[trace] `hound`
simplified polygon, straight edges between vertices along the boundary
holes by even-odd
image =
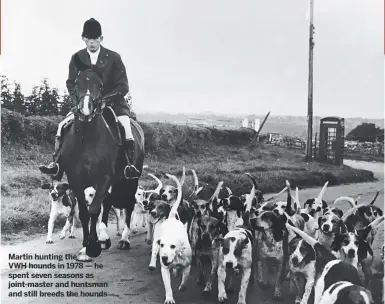
[[[56,220],[59,215],[64,215],[66,218],[66,222],[60,234],[60,239],[64,239],[70,227],[71,227],[69,238],[75,238],[74,234],[75,224],[75,218],[79,220],[79,210],[76,198],[70,189],[68,183],[62,183],[54,182],[53,184],[45,183],[40,187],[45,190],[50,190],[51,209],[48,224],[48,231],[47,236],[46,243],[51,244],[53,243],[52,236],[54,225]]]
[[[192,205],[194,209],[194,214],[191,220],[191,223],[189,229],[189,238],[191,245],[193,257],[196,255],[196,250],[198,243],[202,241],[201,239],[199,223],[201,220],[202,216],[206,215],[214,217],[214,211],[212,206],[215,199],[216,202],[220,190],[224,182],[222,181],[218,183],[217,188],[212,197],[208,201],[199,199],[192,201]],[[225,225],[223,223],[221,219],[217,216],[218,221],[217,226],[223,230]],[[197,284],[200,285],[202,284],[202,279],[198,272],[198,277]],[[200,266],[200,261],[197,261],[199,268]]]
[[[319,194],[316,198],[308,199],[304,204],[304,209],[301,210],[301,213],[307,213],[317,220],[324,213],[323,210],[324,210],[328,207],[327,203],[323,199],[324,194],[326,190],[328,184],[328,180],[324,185]]]
[[[273,299],[277,300],[282,299],[282,286],[285,276],[285,268],[288,257],[288,235],[284,228],[286,217],[278,216],[272,211],[264,211],[262,214],[257,216],[254,228],[256,231],[256,240],[257,244],[256,248],[257,252],[256,254],[257,262],[257,282],[262,289],[265,289],[269,286],[265,277],[267,271],[268,260],[274,260],[274,264],[278,264],[278,271],[275,283]]]
[[[357,199],[355,200],[350,197],[343,197],[336,199],[336,202],[343,200],[347,200],[349,202],[354,206],[358,206],[357,210],[346,218],[345,222],[353,225],[356,230],[362,230],[372,222],[383,215],[383,210],[379,207],[374,205],[374,201],[375,202],[380,192],[377,192],[373,200],[368,204],[357,204]],[[373,229],[369,235],[367,240],[371,246],[372,245],[376,234],[378,229]]]
[[[163,185],[162,183],[162,186],[159,192],[160,198],[160,199],[172,204],[175,202],[178,195],[178,190],[175,186],[169,185]],[[182,176],[180,181],[181,185],[182,186],[183,186],[185,179],[185,167],[183,167]]]
[[[197,264],[198,272],[197,276],[198,280],[197,281],[198,285],[205,285],[203,292],[207,294],[211,292],[212,285],[217,275],[218,263],[219,246],[214,242],[214,239],[225,236],[228,232],[227,228],[224,223],[217,218],[208,215],[204,215],[197,219],[198,235],[194,244],[195,253],[197,260]],[[209,258],[211,266],[211,270],[209,278],[205,284],[205,280],[203,266],[203,255]]]
[[[343,220],[333,213],[328,213],[330,214],[323,215],[318,218],[319,231],[317,240],[323,245],[326,249],[331,250],[332,243],[333,243],[336,237],[343,235],[347,233],[347,229],[345,224],[344,224]]]
[[[360,278],[357,269],[353,266],[345,261],[339,260],[319,242],[308,235],[299,229],[286,223],[286,228],[294,232],[310,245],[314,249],[316,258],[316,272],[315,276],[316,280],[315,287],[314,304],[320,304],[323,295],[327,293],[328,288],[333,284],[342,281],[346,281],[358,286],[362,286]]]
[[[304,232],[313,237],[317,239],[318,237],[318,222],[313,216],[308,213],[300,212],[301,217],[303,218],[305,222],[304,227]],[[301,204],[299,198],[298,187],[296,187],[296,194],[293,198],[297,207],[297,208],[301,208]]]
[[[192,253],[187,233],[182,222],[177,219],[177,210],[182,200],[182,187],[180,182],[175,176],[167,174],[170,179],[174,180],[177,185],[178,195],[176,200],[170,211],[168,218],[161,224],[159,234],[156,240],[157,248],[154,250],[159,252],[161,267],[161,272],[165,290],[166,298],[164,304],[174,304],[173,292],[171,286],[171,282],[170,269],[182,269],[182,280],[179,286],[179,291],[184,291],[186,288],[188,278],[190,274],[192,257]]]
[[[169,203],[162,200],[156,200],[151,202],[149,207],[150,213],[149,217],[151,224],[153,227],[153,232],[152,234],[153,238],[151,256],[151,260],[148,269],[154,271],[156,267],[157,256],[159,252],[159,247],[157,241],[161,236],[161,227],[164,222],[170,217],[171,211],[175,204],[171,207]],[[178,202],[177,211],[177,217],[184,226],[189,218],[188,209],[189,206],[186,205],[185,201]],[[174,234],[174,230],[169,230],[173,232],[170,234]],[[183,195],[178,193],[178,197]],[[176,273],[177,269],[175,269],[174,276]]]
[[[236,227],[225,235],[224,238],[219,238],[215,241],[220,244],[218,263],[218,300],[220,303],[224,302],[227,298],[225,287],[226,273],[226,269],[242,270],[241,287],[238,296],[238,304],[246,304],[246,294],[251,276],[253,279],[253,254],[254,240],[253,233],[250,222],[250,213],[254,191],[255,189],[253,185],[251,194],[248,198],[244,219],[244,225]]]
[[[153,174],[149,173],[148,175],[154,179],[158,184],[156,189],[152,191],[148,190],[144,196],[143,201],[143,205],[148,214],[147,219],[147,233],[145,241],[150,246],[153,242],[153,238],[154,226],[149,213],[151,212],[150,208],[154,205],[150,203],[158,199],[160,195],[160,190],[162,189],[163,185],[163,184],[159,178],[158,178]]]
[[[340,281],[333,284],[327,289],[324,292],[320,300],[319,304],[336,304],[340,303],[347,304],[370,304],[374,303],[371,292],[368,290],[358,285],[353,284],[350,282],[344,281]]]
[[[315,252],[313,248],[300,237],[296,237],[290,241],[289,246],[289,256],[290,254],[289,262],[290,276],[297,290],[295,304],[307,304],[315,283],[316,261]],[[305,278],[306,282],[304,286],[301,282],[301,275]]]

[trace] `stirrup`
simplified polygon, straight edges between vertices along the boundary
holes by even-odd
[[[139,179],[140,173],[138,169],[135,166],[131,165],[126,165],[125,169],[124,170],[124,177],[127,179]],[[133,175],[135,176],[128,176],[130,175],[134,174]]]

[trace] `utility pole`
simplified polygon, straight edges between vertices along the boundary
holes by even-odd
[[[306,159],[310,162],[312,159],[312,144],[313,110],[313,53],[314,43],[313,39],[314,29],[313,21],[314,17],[314,0],[310,0],[310,15],[309,38],[309,65],[308,88],[308,117],[307,115],[308,126]]]

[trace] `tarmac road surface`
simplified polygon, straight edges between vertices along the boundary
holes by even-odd
[[[150,246],[144,243],[145,236],[141,230],[138,235],[132,238],[130,251],[120,250],[116,248],[119,239],[115,234],[115,225],[111,223],[108,228],[112,239],[112,247],[107,251],[102,252],[101,256],[88,263],[83,263],[83,269],[76,269],[79,265],[73,260],[51,260],[39,261],[35,259],[24,261],[14,260],[10,262],[23,262],[35,264],[63,264],[65,269],[9,269],[9,253],[22,254],[35,254],[76,255],[81,248],[81,229],[76,230],[76,238],[60,240],[57,233],[53,236],[54,244],[45,244],[45,236],[12,246],[2,246],[1,253],[1,272],[2,284],[1,303],[74,303],[138,303],[147,304],[164,303],[165,294],[158,261],[158,268],[155,272],[151,272],[147,269],[150,259]],[[328,188],[323,198],[328,202],[332,201],[339,196],[347,195],[355,197],[361,195],[361,201],[371,200],[377,191],[381,192],[375,204],[384,207],[383,164],[371,164],[375,170],[375,175],[379,178],[379,182],[337,186]],[[201,293],[201,288],[196,283],[196,267],[193,266],[187,289],[184,293],[176,291],[182,277],[172,278],[172,284],[176,303],[196,304],[201,303],[217,303],[217,295],[216,282],[210,297],[204,297]],[[275,303],[272,299],[273,288],[261,291],[257,285],[249,286],[247,298],[247,303],[261,304],[266,303]],[[106,283],[107,287],[55,287],[55,283],[71,283],[71,281],[78,284],[84,282]],[[374,245],[377,266],[380,255],[379,249],[384,239],[384,230],[381,226]],[[308,198],[316,196],[319,192],[320,188],[300,190],[301,203]],[[34,288],[16,287],[9,288],[9,284],[36,283],[45,281],[45,287]],[[237,303],[237,294],[241,277],[237,277],[234,282],[236,293],[228,296],[226,303]],[[276,303],[288,304],[295,301],[290,300],[288,282],[286,281],[283,288],[284,301]],[[53,275],[60,275],[83,274],[84,278],[53,278]],[[25,275],[29,272],[29,279],[17,278],[10,280],[9,275]],[[101,293],[105,292],[104,296],[94,297],[83,296],[87,293],[97,292]],[[17,292],[22,292],[22,296],[14,297],[7,296],[10,291]],[[52,278],[32,278],[32,274],[52,276]],[[39,296],[40,293],[64,293],[54,296]],[[38,293],[36,298],[32,292],[26,298],[27,293],[34,290]],[[348,162],[356,166],[367,166],[360,163]],[[346,211],[348,204],[341,207]],[[85,278],[87,274],[94,278]],[[51,288],[47,283],[53,284]],[[71,296],[66,295],[71,291]],[[379,287],[379,281],[375,285]]]

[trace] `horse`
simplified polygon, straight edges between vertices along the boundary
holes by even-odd
[[[99,256],[102,250],[110,248],[111,242],[109,238],[99,241],[96,227],[102,204],[103,208],[102,222],[106,234],[108,218],[111,207],[111,199],[107,204],[103,202],[111,186],[110,196],[114,199],[118,198],[119,202],[113,206],[125,210],[125,229],[130,226],[131,215],[135,205],[135,195],[138,185],[138,181],[143,171],[144,153],[144,132],[137,122],[131,119],[131,126],[135,141],[134,157],[132,161],[139,173],[137,178],[127,178],[125,169],[128,161],[122,142],[124,131],[109,103],[115,94],[101,96],[103,89],[103,80],[101,72],[97,66],[84,64],[78,56],[75,60],[75,65],[79,71],[76,81],[77,104],[74,109],[74,121],[62,129],[62,142],[60,154],[60,162],[61,170],[66,173],[69,185],[78,200],[79,208],[79,216],[83,231],[83,248],[78,252],[77,260],[87,262]],[[89,187],[94,187],[95,191],[92,202],[87,206],[84,190]],[[127,242],[122,239],[118,247],[119,249],[128,249]]]

